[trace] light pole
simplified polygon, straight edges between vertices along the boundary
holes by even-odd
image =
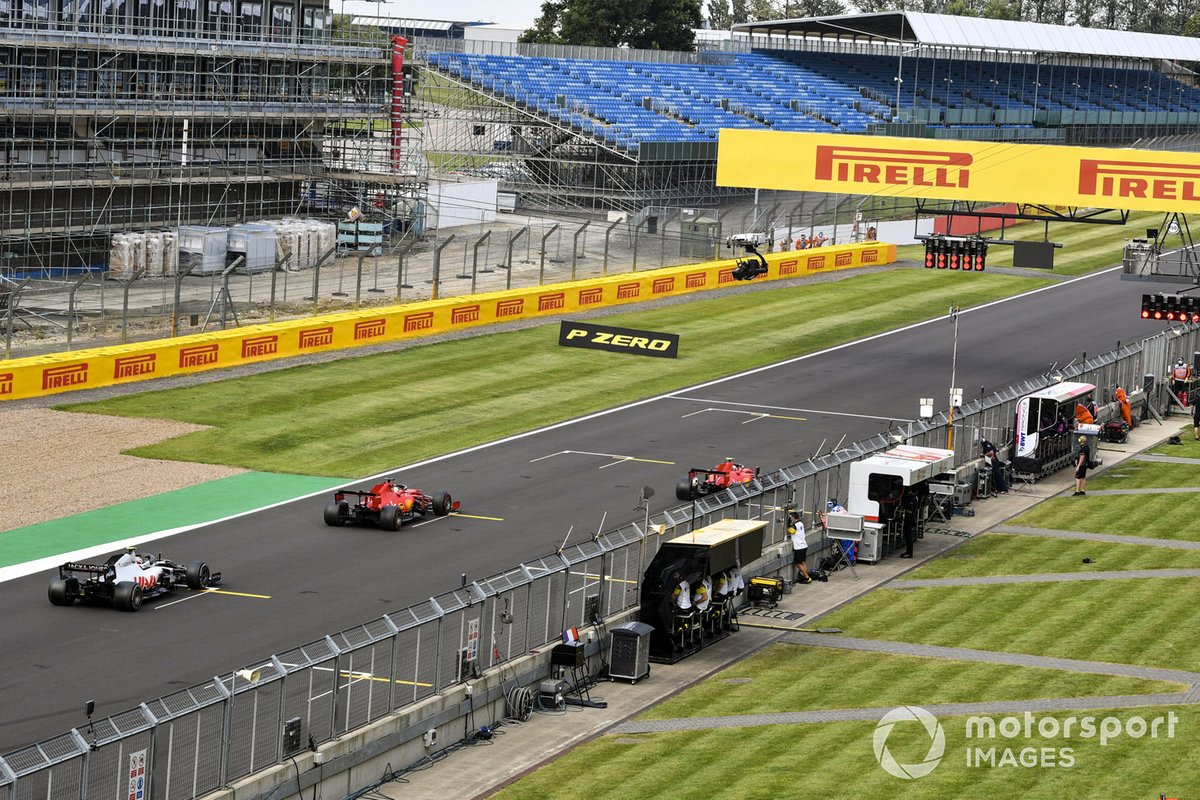
[[[901,90],[903,81],[902,74],[903,57],[906,54],[919,51],[920,45],[901,50],[899,56],[897,74],[895,78],[896,86],[896,98],[894,120],[899,121],[901,97]]]
[[[956,387],[956,369],[959,307],[952,305],[948,311],[954,325],[952,356],[952,365],[949,396],[949,420],[947,442],[947,450],[954,450],[954,412],[956,404],[961,405],[962,390]]]

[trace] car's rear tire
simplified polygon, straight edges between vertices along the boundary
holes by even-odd
[[[185,575],[186,583],[189,589],[198,590],[208,587],[211,577],[211,572],[206,562],[202,561],[192,561],[187,565]]]
[[[384,530],[399,530],[402,523],[399,512],[399,508],[393,505],[389,505],[384,507],[380,510],[378,526]]]
[[[693,491],[693,485],[690,478],[686,478],[679,481],[676,490],[676,495],[679,500],[684,501],[690,501],[694,498]]]
[[[446,516],[451,512],[453,505],[451,497],[448,493],[442,492],[440,493],[434,493],[432,497],[432,503],[433,511],[436,516]]]
[[[51,604],[58,606],[69,606],[74,604],[79,594],[77,579],[73,578],[64,579],[60,578],[51,581],[48,590],[48,597]]]
[[[114,607],[120,611],[134,612],[138,611],[142,605],[144,597],[142,587],[137,583],[130,581],[123,581],[117,583],[114,589],[113,599]]]
[[[345,503],[331,502],[324,508],[324,521],[327,526],[338,527],[344,526],[346,519],[348,508],[348,504]]]

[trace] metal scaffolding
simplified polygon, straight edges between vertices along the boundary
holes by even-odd
[[[0,276],[29,271],[52,275],[67,270],[103,268],[112,232],[229,223],[290,215],[331,215],[357,203],[387,213],[421,190],[420,129],[403,126],[402,46],[376,27],[354,25],[330,12],[326,2],[226,0],[26,0],[14,3],[0,0],[0,216]]]

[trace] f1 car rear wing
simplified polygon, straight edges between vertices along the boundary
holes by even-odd
[[[376,493],[368,491],[363,491],[344,489],[340,489],[335,492],[335,501],[339,502],[343,499],[345,495],[352,495],[360,497],[379,497],[380,495]]]
[[[111,565],[105,565],[89,564],[78,562],[68,562],[60,566],[60,573],[67,572],[82,572],[101,575],[106,573],[111,569]]]

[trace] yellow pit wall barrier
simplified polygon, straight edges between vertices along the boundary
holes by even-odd
[[[475,326],[584,311],[709,290],[733,284],[733,259],[535,287],[345,312],[153,341],[0,361],[0,401],[28,398],[280,359],[303,354],[370,345],[447,332]],[[895,259],[895,244],[870,243],[766,254],[770,270],[756,281],[796,278],[808,274],[892,263]]]

